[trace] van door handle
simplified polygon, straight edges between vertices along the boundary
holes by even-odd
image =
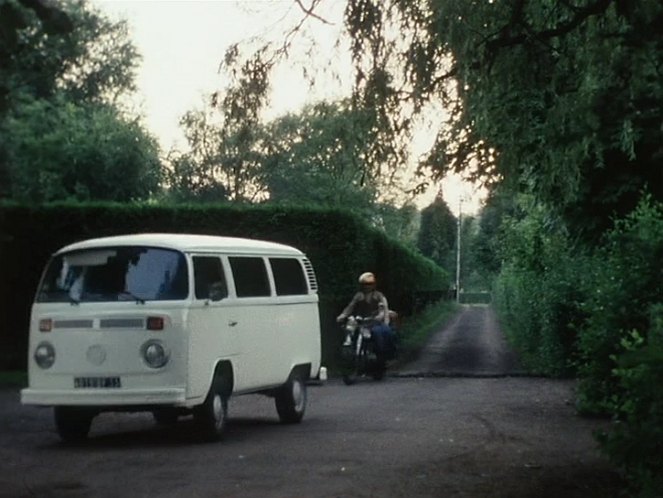
[[[236,326],[238,323],[237,321],[231,320],[228,322],[228,324],[231,328],[232,327]]]

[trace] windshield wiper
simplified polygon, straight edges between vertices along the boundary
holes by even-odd
[[[124,291],[118,295],[118,300],[122,295],[128,296],[134,300],[136,304],[145,304],[145,299],[138,296],[137,296],[131,292],[127,291]]]

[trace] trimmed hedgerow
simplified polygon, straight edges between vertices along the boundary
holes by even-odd
[[[375,229],[348,211],[297,207],[209,205],[170,205],[95,203],[59,203],[33,207],[14,204],[0,205],[0,256],[5,263],[0,266],[0,369],[25,368],[30,305],[44,265],[51,254],[62,246],[83,239],[128,233],[155,232],[199,233],[263,239],[292,245],[304,251],[313,263],[320,286],[320,308],[323,327],[323,360],[329,361],[336,346],[337,336],[333,318],[355,291],[357,275],[365,271],[374,271],[378,277],[380,287],[389,297],[391,307],[406,315],[412,313],[415,308],[446,295],[450,280],[448,274],[434,263]]]

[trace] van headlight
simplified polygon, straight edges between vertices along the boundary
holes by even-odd
[[[141,350],[142,358],[149,367],[154,368],[161,368],[169,361],[169,352],[159,340],[150,340],[142,345]]]
[[[54,363],[55,359],[55,350],[52,344],[48,342],[40,342],[35,349],[33,357],[38,366],[43,369],[47,369],[51,367]]]

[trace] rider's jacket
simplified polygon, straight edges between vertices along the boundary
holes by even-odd
[[[351,301],[342,312],[343,315],[348,316],[353,314],[365,317],[373,317],[376,321],[389,324],[389,320],[388,305],[386,297],[380,291],[374,290],[367,293],[361,292],[357,292],[354,296]]]

